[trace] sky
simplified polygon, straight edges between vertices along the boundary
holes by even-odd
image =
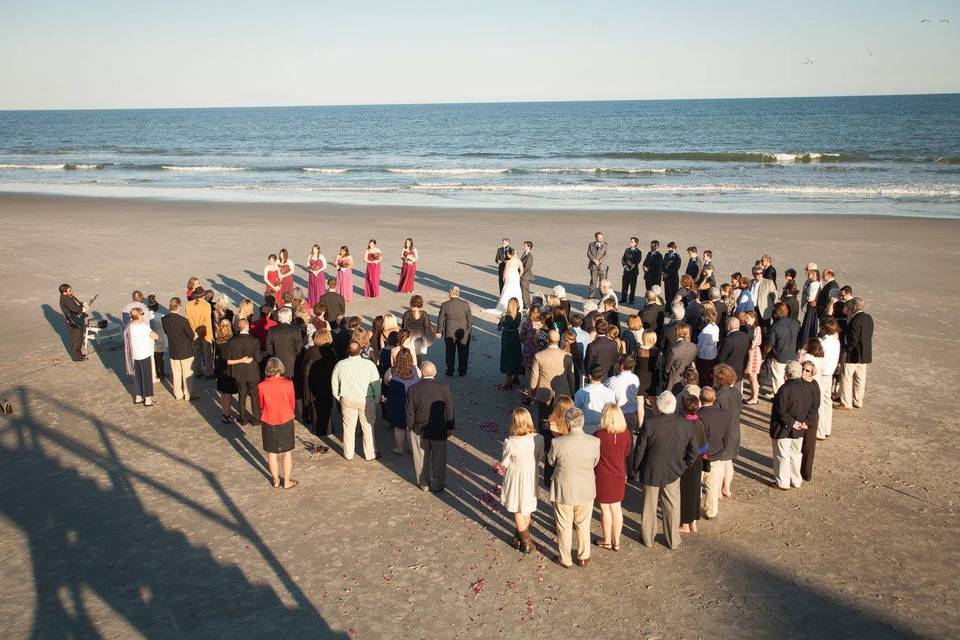
[[[956,0],[832,1],[732,0],[727,2],[619,0],[486,1],[247,1],[44,0],[39,2],[0,0],[0,109],[48,109],[412,103],[507,101],[703,98],[960,92],[960,4]]]

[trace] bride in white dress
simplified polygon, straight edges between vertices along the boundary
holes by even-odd
[[[522,295],[520,277],[523,271],[523,266],[521,260],[516,257],[515,250],[511,249],[507,252],[508,259],[505,264],[504,273],[504,286],[500,297],[495,308],[484,310],[488,313],[501,316],[506,312],[508,303],[511,298],[516,298],[522,304]]]

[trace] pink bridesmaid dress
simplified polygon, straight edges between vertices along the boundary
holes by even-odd
[[[352,268],[342,268],[350,263],[342,260],[338,261],[337,280],[337,284],[336,291],[348,302],[352,300],[353,283]]]
[[[401,267],[400,278],[398,289],[399,293],[414,293],[416,268],[416,263],[409,263],[406,261],[409,256],[415,256],[414,252],[409,250],[404,250],[402,254],[403,262]]]
[[[369,298],[379,298],[381,270],[381,263],[368,262],[366,268],[364,290],[364,295]],[[367,253],[367,260],[373,260],[377,258],[377,254],[373,253]]]

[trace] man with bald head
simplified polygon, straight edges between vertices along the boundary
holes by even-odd
[[[343,432],[342,440],[344,457],[349,460],[353,459],[355,452],[355,436],[358,420],[361,428],[364,458],[369,461],[380,457],[375,448],[373,425],[376,419],[375,404],[381,393],[381,383],[379,371],[372,361],[361,357],[361,346],[357,341],[351,341],[348,346],[347,357],[336,364],[332,373],[332,389],[334,400],[340,403]]]
[[[447,386],[436,381],[437,368],[431,361],[423,361],[420,365],[422,380],[411,386],[406,393],[406,425],[410,433],[416,483],[423,491],[442,492],[445,487],[445,480],[447,449],[447,440],[454,429],[454,410],[451,393]]]

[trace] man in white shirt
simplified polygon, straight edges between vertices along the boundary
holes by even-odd
[[[599,430],[600,418],[604,406],[609,403],[618,404],[615,392],[602,384],[607,372],[601,364],[594,364],[589,371],[589,384],[577,391],[574,398],[574,405],[584,413],[584,431],[588,434],[592,434]]]
[[[640,382],[638,376],[632,372],[637,362],[633,355],[624,355],[619,361],[617,367],[618,374],[611,377],[605,382],[605,386],[615,393],[616,403],[624,414],[629,429],[633,434],[638,431],[642,420],[639,412],[643,405],[643,399],[639,390]]]

